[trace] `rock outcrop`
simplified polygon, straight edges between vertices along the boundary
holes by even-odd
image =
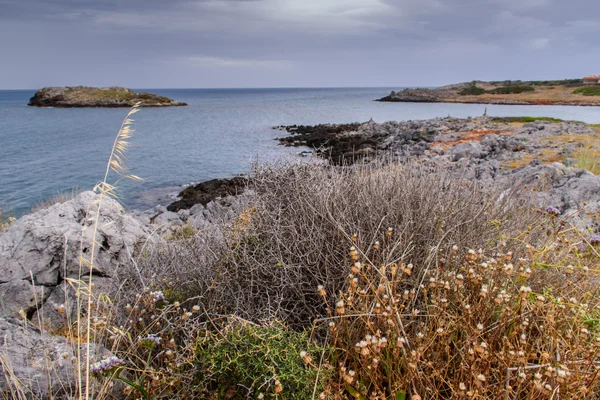
[[[489,185],[513,186],[517,184],[534,190],[533,197],[539,207],[554,206],[564,214],[575,214],[574,220],[583,227],[600,233],[600,227],[591,225],[593,221],[585,215],[600,210],[600,177],[581,169],[573,168],[578,153],[590,143],[591,138],[596,138],[596,145],[600,145],[600,136],[592,127],[583,123],[540,120],[524,123],[510,119],[482,117],[462,119],[452,118],[440,118],[428,120],[375,123],[371,121],[363,124],[277,127],[288,132],[292,136],[280,139],[283,145],[312,146],[316,154],[328,159],[334,164],[347,165],[354,163],[393,159],[400,162],[416,159],[457,173],[461,177]]]
[[[247,184],[247,178],[239,177],[235,177],[230,179],[215,179],[203,182],[196,185],[190,186],[183,190],[178,196],[180,199],[167,206],[167,210],[173,212],[192,208],[196,204],[206,205],[217,198],[239,194],[243,192]]]
[[[37,399],[60,399],[75,398],[78,386],[77,356],[79,352],[82,367],[85,371],[85,361],[88,351],[87,344],[77,344],[64,337],[51,335],[23,320],[0,318],[0,363],[2,370],[0,377],[0,391],[4,394],[16,399],[26,398]],[[101,346],[91,343],[89,350],[91,362],[110,357],[110,352]]]
[[[131,107],[138,103],[143,107],[157,107],[184,106],[188,104],[170,99],[166,97],[144,92],[135,92],[127,88],[117,87],[97,88],[80,86],[78,87],[49,87],[38,90],[34,96],[30,100],[28,106],[67,108],[100,107],[108,108],[125,107]]]
[[[51,328],[58,329],[64,321],[56,315],[56,306],[64,305],[70,296],[65,296],[69,291],[67,279],[86,280],[89,275],[89,269],[80,263],[80,254],[89,255],[91,251],[93,225],[89,218],[88,209],[93,208],[98,196],[92,192],[84,192],[71,200],[24,216],[13,223],[9,229],[0,232],[0,317],[16,317],[23,313],[30,318],[49,323]],[[95,260],[93,272],[95,288],[106,287],[120,266],[129,262],[138,245],[148,240],[152,240],[150,230],[138,220],[126,213],[116,201],[104,197],[100,209]]]

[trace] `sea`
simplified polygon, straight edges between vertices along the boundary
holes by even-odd
[[[545,116],[600,124],[600,107],[476,105],[466,104],[383,103],[374,101],[401,87],[383,88],[279,88],[257,89],[139,89],[188,103],[187,107],[145,108],[135,115],[135,131],[127,157],[127,164],[132,174],[142,177],[144,182],[121,181],[118,186],[119,199],[127,209],[147,209],[160,204],[168,205],[186,185],[216,178],[224,178],[249,173],[255,163],[294,162],[306,159],[300,155],[303,149],[280,146],[275,139],[287,133],[272,128],[280,125],[363,122],[373,118],[377,123],[392,120],[415,120],[449,116],[456,117],[481,116],[485,110],[492,116]],[[87,109],[34,108],[26,105],[36,90],[0,91],[0,210],[4,210],[4,215],[21,216],[41,202],[60,194],[91,189],[103,178],[114,138],[128,110],[95,108]]]

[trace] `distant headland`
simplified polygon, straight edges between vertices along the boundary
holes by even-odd
[[[114,87],[98,88],[92,87],[78,86],[76,87],[49,87],[38,90],[34,96],[30,99],[28,106],[66,108],[101,107],[108,108],[131,107],[137,103],[141,103],[141,107],[155,107],[186,106],[186,103],[176,101],[163,96],[142,92],[136,92],[130,89],[121,87]]]
[[[450,85],[431,89],[426,88],[406,89],[398,92],[392,91],[390,95],[377,100],[387,102],[428,102],[467,103],[490,104],[523,105],[559,105],[582,106],[600,106],[600,76],[591,76],[580,79],[572,79],[548,81],[475,81]]]

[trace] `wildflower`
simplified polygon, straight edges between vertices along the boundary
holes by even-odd
[[[554,216],[558,216],[561,215],[561,211],[557,208],[552,206],[547,206],[545,210],[545,212],[549,214]]]
[[[479,292],[480,297],[486,297],[488,292],[488,288],[487,285],[482,285],[481,289],[480,290],[480,294]]]
[[[185,321],[186,320],[193,315],[192,314],[191,312],[187,312],[182,315],[181,319]]]
[[[276,394],[278,394],[282,393],[283,389],[283,387],[280,381],[278,380],[276,380],[275,383],[275,390]]]
[[[600,235],[593,235],[590,240],[590,243],[593,244],[599,244],[600,242]]]
[[[323,285],[318,285],[317,290],[317,294],[318,292],[319,296],[324,297],[326,296],[326,293],[324,289]]]
[[[168,304],[168,302],[165,298],[164,294],[160,291],[154,291],[156,292],[151,292],[150,294],[152,297],[155,304],[159,305]]]
[[[481,382],[485,382],[486,380],[486,379],[485,375],[481,374],[479,374],[476,378],[477,380]]]
[[[477,325],[477,330],[479,331],[483,331],[484,327],[483,324],[479,323]]]
[[[153,335],[149,335],[149,336],[138,338],[138,344],[142,347],[150,349],[152,349],[159,345],[160,345],[161,338],[157,336]]]
[[[393,232],[393,228],[389,227],[390,228],[387,228],[386,235],[389,239],[392,236]]]
[[[349,254],[350,256],[353,261],[358,261],[358,252],[357,252],[355,247],[353,246],[351,246]]]
[[[344,305],[345,305],[343,300],[341,300],[336,303],[336,311],[338,315],[342,315],[345,314],[345,310]]]
[[[519,290],[522,297],[527,297],[528,295],[532,290],[530,287],[526,286],[521,286]]]
[[[466,389],[466,385],[462,382],[459,383],[459,388],[461,391],[465,391]]]
[[[193,312],[198,312],[200,309],[201,308],[197,305],[194,305],[192,308]]]
[[[65,311],[65,307],[64,304],[62,304],[57,307],[57,311],[61,316],[64,315]]]
[[[305,351],[301,351],[300,354],[301,357],[306,364],[310,364],[312,363],[312,359],[309,354]]]
[[[373,246],[374,251],[375,250],[378,250],[380,246],[380,245],[379,241],[376,241]]]
[[[346,383],[351,384],[354,382],[355,371],[351,370],[349,370],[347,374],[343,375],[345,376],[343,377],[346,382]]]
[[[100,361],[92,365],[90,371],[92,375],[98,378],[103,376],[107,376],[111,372],[115,371],[116,369],[124,364],[124,360],[121,359],[115,356],[112,356],[108,358]]]
[[[362,264],[358,261],[356,261],[351,269],[352,273],[354,274],[358,274],[360,271],[362,267]]]

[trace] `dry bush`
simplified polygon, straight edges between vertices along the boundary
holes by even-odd
[[[380,244],[361,251],[361,246],[350,248],[346,271],[347,285],[332,305],[323,287],[317,290],[327,305],[329,316],[318,321],[331,333],[330,344],[337,349],[338,378],[323,398],[392,399],[443,399],[458,398],[481,399],[591,399],[600,397],[600,384],[597,379],[600,368],[600,290],[598,286],[600,271],[599,236],[589,238],[554,216],[547,222],[548,236],[536,246],[530,245],[524,257],[517,259],[508,251],[495,251],[487,254],[481,250],[469,250],[465,256],[458,255],[458,246],[443,249],[444,256],[416,282],[413,275],[423,267],[393,260],[388,256],[399,242],[394,231],[380,233]]]
[[[244,214],[228,228],[218,229],[211,238],[199,233],[194,240],[169,244],[148,254],[139,261],[140,276],[147,277],[145,286],[159,288],[179,299],[200,295],[208,313],[233,314],[252,321],[270,320],[276,317],[294,326],[304,326],[325,311],[313,288],[322,285],[330,293],[336,293],[344,287],[347,267],[344,258],[354,235],[361,248],[367,250],[373,246],[380,230],[393,225],[397,244],[387,255],[389,259],[412,263],[422,268],[413,275],[419,279],[428,267],[435,264],[439,247],[452,243],[464,247],[489,248],[499,239],[498,226],[507,234],[513,234],[535,223],[536,216],[514,196],[495,190],[484,190],[449,173],[414,164],[404,166],[392,164],[378,168],[363,166],[340,168],[325,166],[292,166],[272,168],[266,167],[257,170],[250,186],[257,194]]]
[[[4,216],[4,212],[0,207],[0,231],[4,230],[9,228],[13,221],[17,220],[13,217],[6,217]]]
[[[38,201],[32,208],[30,212],[32,213],[44,209],[48,208],[56,204],[61,204],[73,199],[83,191],[76,187],[75,187],[68,191],[60,191],[46,199]]]

